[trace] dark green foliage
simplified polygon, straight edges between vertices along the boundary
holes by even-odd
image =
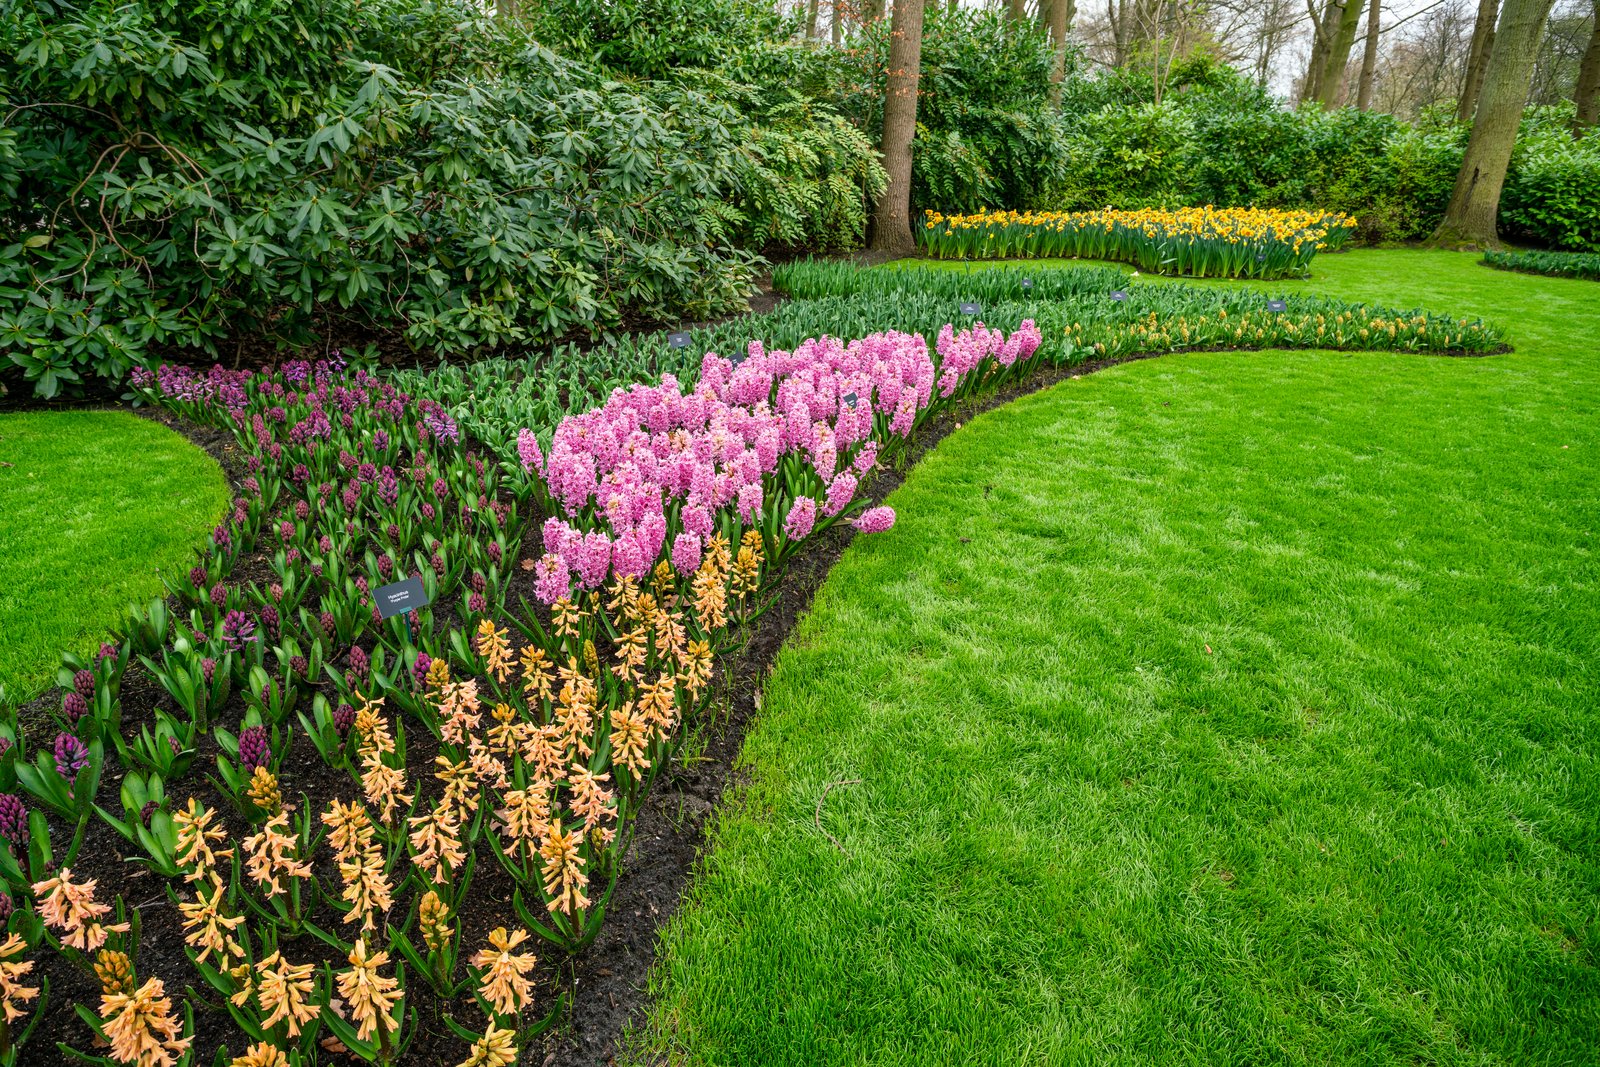
[[[1600,254],[1533,251],[1489,251],[1484,253],[1482,262],[1487,266],[1503,270],[1525,273],[1577,278],[1600,281]]]
[[[1069,80],[1063,103],[1071,165],[1048,197],[1051,208],[1083,209],[1194,205],[1286,207],[1344,212],[1358,220],[1358,233],[1367,241],[1414,241],[1432,233],[1447,206],[1464,150],[1468,128],[1433,113],[1414,126],[1389,115],[1352,109],[1291,111],[1244,75],[1203,55],[1179,64],[1161,101],[1155,103],[1148,78],[1122,72]],[[1570,138],[1570,108],[1535,108],[1526,117],[1502,202],[1502,228],[1508,235],[1558,248],[1600,249],[1600,142]]]
[[[413,345],[460,351],[613,328],[631,317],[716,314],[740,306],[748,283],[748,259],[717,248],[719,191],[735,139],[710,102],[689,89],[632,90],[551,53],[462,0],[252,0],[220,7],[159,0],[131,3],[16,0],[0,28],[0,88],[9,114],[1,138],[0,346],[45,396],[92,375],[115,380],[152,348],[196,348],[215,354],[229,337],[259,336],[287,344],[400,334]]]

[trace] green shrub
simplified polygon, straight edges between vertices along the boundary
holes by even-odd
[[[465,0],[244,0],[222,7],[165,0],[122,3],[18,0],[0,27],[0,96],[13,117],[0,140],[0,231],[0,347],[45,396],[93,375],[114,381],[152,349],[197,349],[217,355],[225,339],[255,335],[294,345],[398,334],[413,345],[455,352],[609,330],[629,319],[713,315],[738,308],[748,288],[749,258],[717,247],[719,193],[736,143],[713,102],[687,88],[636,91],[554,55]]]
[[[1501,229],[1508,237],[1561,249],[1588,252],[1600,252],[1600,139],[1591,136],[1575,141],[1570,134],[1571,107],[1530,108],[1524,119],[1501,204]]]

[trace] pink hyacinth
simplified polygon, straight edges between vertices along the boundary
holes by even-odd
[[[531,430],[524,428],[519,431],[517,438],[517,452],[523,468],[525,472],[543,474],[544,470],[543,456],[535,434]]]
[[[808,536],[814,527],[817,508],[815,499],[809,497],[800,497],[792,504],[784,524],[784,532],[789,539],[798,541]]]
[[[699,568],[702,558],[702,548],[699,536],[689,532],[681,532],[675,539],[672,546],[671,561],[678,573],[684,575],[691,574]]]
[[[894,510],[888,506],[881,506],[867,510],[854,521],[853,526],[860,532],[869,534],[885,532],[894,526],[896,518]]]
[[[858,452],[851,466],[858,476],[864,476],[874,469],[877,463],[878,447],[876,442],[869,441]]]
[[[740,517],[747,523],[754,524],[758,522],[763,505],[763,490],[760,482],[752,482],[739,489],[737,507]]]
[[[851,474],[847,472],[839,474],[828,487],[824,510],[826,515],[831,517],[836,515],[849,505],[854,498],[857,488],[857,479]]]
[[[593,530],[584,534],[578,567],[581,586],[587,589],[599,588],[604,582],[611,565],[611,540],[604,532]]]
[[[569,595],[571,591],[570,572],[561,557],[552,553],[546,553],[536,564],[536,581],[535,594],[542,603],[549,605]]]

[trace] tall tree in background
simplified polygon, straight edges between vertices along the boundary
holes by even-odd
[[[1468,53],[1467,64],[1456,113],[1457,121],[1471,121],[1475,111],[1494,43],[1496,21],[1498,14],[1498,0],[1480,0]]]
[[[1491,247],[1499,245],[1497,223],[1500,197],[1531,80],[1533,65],[1553,0],[1507,0],[1501,10],[1466,151],[1447,211],[1430,243],[1445,247]]]
[[[1367,15],[1365,44],[1362,64],[1358,83],[1357,108],[1363,111],[1370,110],[1371,106],[1373,84],[1377,64],[1381,11],[1381,0],[1371,0]]]
[[[1051,76],[1052,88],[1051,101],[1059,106],[1062,90],[1062,84],[1065,74],[1065,61],[1067,49],[1067,38],[1076,9],[1076,0],[1040,0],[1044,12],[1047,12],[1047,24],[1053,51]]]
[[[882,137],[880,151],[888,185],[876,204],[872,227],[871,248],[876,251],[894,254],[909,254],[915,246],[910,227],[910,197],[912,177],[912,143],[915,131],[922,37],[924,0],[895,0],[893,7]]]
[[[1574,94],[1576,108],[1573,131],[1575,136],[1581,136],[1600,122],[1600,0],[1595,0],[1589,43],[1581,61]]]
[[[1344,72],[1360,25],[1363,8],[1360,0],[1329,0],[1320,16],[1313,19],[1314,43],[1302,100],[1313,100],[1326,108],[1334,106],[1338,99]]]

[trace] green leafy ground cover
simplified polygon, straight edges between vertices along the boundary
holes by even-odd
[[[892,497],[899,525],[848,550],[776,664],[743,756],[750,786],[720,813],[704,868],[670,930],[652,983],[657,1005],[641,1047],[704,1064],[1329,1063],[1545,1064],[1586,1062],[1600,1044],[1600,791],[1596,757],[1600,600],[1593,550],[1600,505],[1600,304],[1588,282],[1485,272],[1466,254],[1371,251],[1321,259],[1306,292],[1484,316],[1507,327],[1517,352],[1485,359],[1297,351],[1174,354],[1069,381],[975,419],[939,446]]]

